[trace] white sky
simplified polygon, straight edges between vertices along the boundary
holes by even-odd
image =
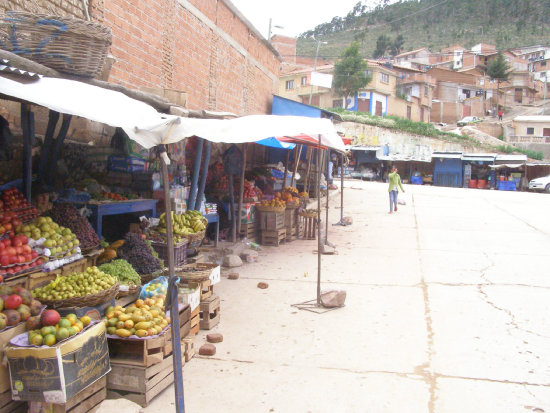
[[[269,27],[269,18],[272,17],[272,25],[284,26],[284,29],[272,28],[272,35],[277,34],[294,37],[298,36],[301,33],[314,28],[318,24],[331,21],[333,17],[338,16],[343,17],[348,14],[359,0],[278,0],[274,1],[258,0],[230,0],[239,10],[256,28],[266,39]],[[365,2],[370,5],[374,5],[378,1],[372,0]]]

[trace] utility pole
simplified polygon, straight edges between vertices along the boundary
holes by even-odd
[[[283,26],[275,25],[272,26],[272,17],[271,19],[270,17],[269,22],[268,34],[267,39],[269,43],[271,40],[272,27],[275,28],[284,29],[284,27]]]
[[[327,42],[322,42],[319,40],[317,40],[317,46],[315,58],[314,62],[314,66],[313,71],[312,73],[316,71],[318,56],[321,43],[322,44],[327,44]],[[309,99],[309,103],[307,104],[311,105],[313,89],[313,84],[311,84]],[[310,79],[310,84],[311,82],[311,77]]]

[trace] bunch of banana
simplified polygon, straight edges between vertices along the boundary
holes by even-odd
[[[199,211],[188,211],[182,215],[176,214],[172,211],[171,213],[173,225],[173,231],[175,235],[181,235],[183,236],[199,232],[205,229],[205,221],[202,215]],[[162,213],[160,217],[160,228],[157,230],[161,233],[166,233],[166,218],[165,213]]]

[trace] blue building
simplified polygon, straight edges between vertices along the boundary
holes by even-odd
[[[432,160],[434,165],[433,172],[433,185],[437,186],[456,187],[463,187],[463,175],[462,152],[432,152]]]

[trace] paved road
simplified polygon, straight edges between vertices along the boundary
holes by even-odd
[[[345,308],[323,314],[297,310],[290,305],[316,297],[316,241],[297,241],[278,248],[265,248],[259,263],[239,268],[241,279],[232,282],[225,277],[216,289],[222,300],[220,332],[226,337],[213,358],[195,358],[184,367],[187,412],[393,412],[397,413],[550,412],[550,196],[542,194],[406,186],[408,203],[393,215],[388,215],[386,184],[346,182],[346,213],[354,218],[352,227],[330,227],[329,239],[338,245],[339,255],[323,257],[323,288],[343,288],[348,294]],[[174,392],[169,388],[144,412],[170,411]],[[268,281],[269,289],[261,290],[255,287],[259,281]],[[331,223],[337,221],[339,209],[331,209]],[[203,330],[196,339],[197,346],[204,342]]]

